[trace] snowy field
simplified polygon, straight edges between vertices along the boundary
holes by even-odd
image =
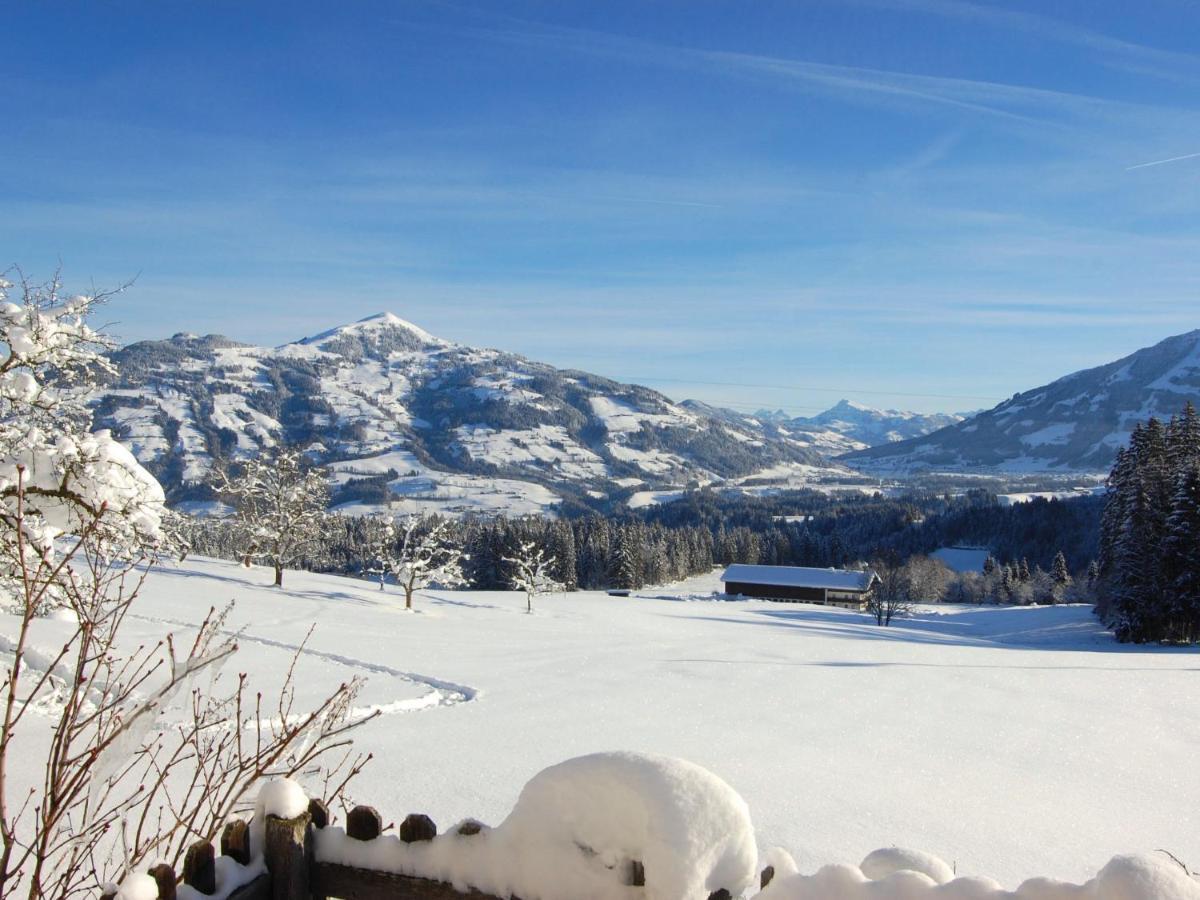
[[[541,597],[534,615],[525,615],[523,594],[433,591],[419,596],[415,613],[403,613],[399,594],[346,578],[288,572],[283,590],[270,588],[270,571],[194,558],[151,575],[128,637],[150,638],[201,620],[210,605],[236,600],[235,627],[245,627],[238,667],[269,687],[314,621],[318,630],[301,664],[302,700],[357,674],[368,678],[359,714],[378,708],[383,714],[358,731],[358,743],[378,756],[354,787],[353,798],[379,807],[387,822],[421,810],[445,827],[468,815],[496,824],[508,813],[521,786],[545,766],[594,751],[624,749],[684,756],[725,778],[749,802],[761,847],[785,846],[808,873],[829,862],[856,863],[874,848],[896,844],[928,851],[956,864],[959,874],[988,875],[1011,887],[1027,876],[1043,874],[1083,882],[1116,854],[1165,848],[1200,866],[1200,770],[1194,763],[1200,740],[1196,653],[1122,648],[1100,631],[1085,608],[929,608],[885,631],[855,612],[759,602],[716,602],[708,599],[719,584],[713,575],[619,599],[597,592]],[[63,623],[42,623],[47,646]],[[12,631],[12,621],[0,618],[0,635]]]

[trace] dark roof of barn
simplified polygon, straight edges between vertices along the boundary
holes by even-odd
[[[828,568],[816,568],[738,564],[733,564],[726,569],[721,580],[726,583],[736,583],[793,587],[803,587],[836,590],[865,592],[877,576],[871,571],[866,572]]]

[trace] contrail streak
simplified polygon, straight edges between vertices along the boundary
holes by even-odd
[[[1143,163],[1125,168],[1128,171],[1184,160],[1200,157],[1200,153],[1192,153],[1185,155],[1154,161]]]

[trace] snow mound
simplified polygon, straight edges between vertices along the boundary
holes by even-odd
[[[674,758],[628,753],[602,753],[573,759],[542,771],[525,786],[514,809],[501,825],[466,837],[451,831],[428,842],[405,844],[392,834],[365,843],[349,839],[341,828],[324,828],[316,838],[317,860],[448,881],[460,890],[473,888],[499,896],[519,896],[528,900],[675,900],[706,896],[722,887],[738,897],[757,879],[756,844],[746,804],[725,782],[699,766]],[[645,887],[631,887],[634,861],[643,864]]]
[[[155,880],[147,874],[138,873],[129,875],[123,879],[115,900],[158,900],[158,886]]]
[[[1158,898],[1162,900],[1200,900],[1200,884],[1186,873],[1176,862],[1155,856],[1141,855],[1116,856],[1102,870],[1091,884],[1097,886],[1094,896],[1098,900],[1142,900],[1146,898]]]
[[[1029,879],[1010,893],[992,879],[969,877],[939,879],[951,870],[941,859],[923,853],[892,848],[870,853],[861,868],[843,865],[825,866],[812,876],[794,875],[776,879],[757,896],[758,900],[953,900],[1200,900],[1200,884],[1173,861],[1150,855],[1119,856],[1110,861],[1095,878],[1081,886],[1044,878]],[[916,865],[927,871],[916,871]]]
[[[619,871],[633,859],[644,864],[647,900],[704,896],[723,887],[736,896],[755,879],[757,851],[747,805],[723,780],[695,764],[667,757],[625,753],[603,753],[576,758],[542,771],[525,786],[515,808],[500,827],[537,860],[575,859],[602,866]],[[555,873],[549,867],[541,883],[552,883]]]
[[[859,866],[865,876],[872,880],[881,880],[897,871],[907,870],[924,874],[938,884],[943,884],[952,880],[954,876],[953,869],[939,858],[923,852],[894,847],[876,850],[867,856]]]
[[[254,813],[250,825],[250,843],[252,856],[260,856],[265,845],[265,824],[267,816],[275,816],[282,819],[293,819],[308,810],[308,798],[302,787],[294,780],[287,778],[275,778],[262,785],[256,798]]]
[[[255,818],[260,819],[264,816],[275,816],[282,819],[293,819],[307,811],[309,800],[303,788],[296,782],[288,778],[276,778],[263,785],[258,794],[255,811]]]

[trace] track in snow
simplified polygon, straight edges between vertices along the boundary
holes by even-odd
[[[478,699],[480,691],[471,687],[416,673],[404,671],[385,665],[252,634],[242,631],[224,629],[220,632],[234,638],[239,642],[248,641],[264,646],[295,652],[373,674],[383,675],[429,688],[422,696],[397,700],[392,702],[352,708],[350,712],[351,719],[360,719],[373,714],[390,715],[432,708],[453,706]],[[130,617],[156,624],[197,629],[198,624],[185,621],[130,613]]]

